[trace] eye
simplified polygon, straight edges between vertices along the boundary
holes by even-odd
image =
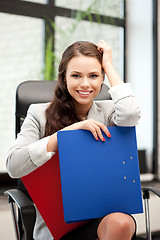
[[[81,76],[77,74],[72,74],[72,77],[75,78],[80,78]]]
[[[90,78],[97,78],[99,76],[97,74],[94,74],[90,75]]]

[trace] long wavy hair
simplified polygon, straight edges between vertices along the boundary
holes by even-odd
[[[56,87],[55,90],[54,98],[48,108],[47,108],[45,113],[46,115],[45,136],[51,135],[52,134],[65,127],[81,120],[76,114],[74,106],[72,102],[72,100],[71,96],[68,91],[65,79],[66,77],[66,71],[69,61],[74,57],[81,55],[92,57],[96,58],[100,63],[102,66],[102,55],[97,49],[96,45],[90,42],[86,41],[78,41],[69,46],[64,52],[58,69],[58,82]]]

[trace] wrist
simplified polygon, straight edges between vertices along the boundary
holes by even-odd
[[[103,66],[103,68],[106,74],[107,74],[107,72],[113,69],[113,66],[111,62],[106,62]]]
[[[47,152],[56,152],[58,148],[57,137],[57,132],[53,134],[52,134],[49,138],[47,146]]]
[[[110,83],[111,87],[113,87],[121,83],[123,83],[122,79],[120,77],[116,71],[111,63],[107,63],[105,66],[104,70],[107,76]]]

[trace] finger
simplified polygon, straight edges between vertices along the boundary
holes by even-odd
[[[99,138],[103,141],[105,141],[105,139],[102,133],[102,131],[109,137],[111,137],[111,135],[108,129],[103,123],[95,121],[96,120],[90,119],[82,122],[84,123],[82,124],[86,124],[84,125],[84,129],[86,129],[92,132],[92,133],[96,140],[99,140]]]
[[[102,44],[100,43],[104,44],[106,42],[102,40],[100,40],[97,45]]]
[[[103,53],[104,52],[103,45],[100,40],[97,45],[96,43],[97,49],[100,53]]]
[[[96,131],[96,132],[98,136],[101,140],[101,141],[105,141],[105,139],[102,133],[101,129],[97,124],[93,123],[93,126]]]
[[[106,49],[108,51],[112,50],[111,46],[109,45],[107,45],[109,44],[102,40],[98,42],[97,46],[98,50],[103,49],[103,53]]]
[[[95,133],[93,134],[98,136],[98,138],[99,138],[103,141],[105,141],[105,139],[102,133],[101,128],[100,126],[104,124],[102,124],[93,120],[91,120],[89,124],[90,124],[90,127],[93,127],[91,128],[95,130],[91,130]]]
[[[91,124],[88,130],[90,130],[96,140],[100,140],[99,139],[96,128],[92,125]]]
[[[100,128],[101,128],[103,132],[108,136],[106,137],[111,137],[111,135],[108,129],[103,123],[95,121],[95,125],[96,123],[99,127]]]
[[[108,136],[106,137],[109,137],[110,139],[111,135],[107,127],[106,126],[102,126],[102,128],[103,132]]]
[[[97,47],[97,50],[102,54],[104,51],[102,47]]]
[[[103,48],[99,48],[99,50],[102,54],[104,52]]]

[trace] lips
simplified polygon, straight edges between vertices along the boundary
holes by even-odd
[[[90,94],[91,93],[93,92],[91,91],[87,91],[75,90],[81,95],[86,96]]]

